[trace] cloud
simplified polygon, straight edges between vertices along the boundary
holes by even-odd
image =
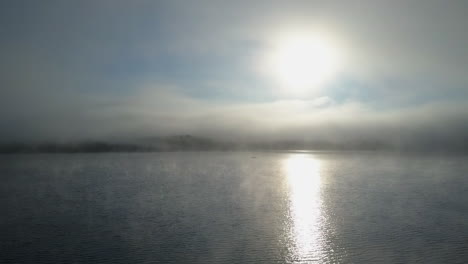
[[[153,82],[147,82],[135,88],[136,92],[130,95],[102,94],[97,97],[95,93],[85,94],[61,93],[57,94],[59,100],[49,102],[46,108],[40,100],[32,105],[27,101],[17,101],[15,107],[2,117],[1,140],[31,140],[72,141],[90,139],[113,140],[124,140],[167,135],[187,134],[237,142],[261,142],[291,140],[310,142],[329,142],[339,144],[348,144],[360,142],[381,142],[399,148],[420,148],[436,144],[440,147],[453,148],[463,145],[468,134],[467,106],[463,103],[440,102],[395,109],[377,109],[357,101],[335,102],[332,98],[322,97],[306,100],[281,100],[262,102],[219,102],[193,98],[183,94],[180,89],[169,84]],[[23,111],[28,107],[34,107],[34,111]],[[22,111],[21,118],[19,114],[13,111]]]
[[[274,140],[293,139],[339,141],[379,140],[402,145],[412,141],[424,146],[430,139],[453,142],[465,140],[468,92],[466,88],[468,65],[465,4],[461,2],[445,3],[434,1],[389,2],[385,1],[300,1],[243,1],[239,2],[215,1],[182,2],[176,1],[139,1],[130,3],[126,1],[83,2],[67,5],[56,2],[35,7],[19,5],[9,9],[10,15],[1,16],[7,37],[0,44],[0,76],[0,137],[4,140],[72,140],[90,138],[123,138],[178,134],[190,134],[227,139],[250,140]],[[276,32],[290,28],[319,29],[328,32],[345,52],[345,65],[334,81],[316,93],[299,98],[277,94],[273,85],[254,71],[256,60]]]

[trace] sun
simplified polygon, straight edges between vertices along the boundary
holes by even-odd
[[[339,52],[333,43],[321,34],[305,33],[295,33],[291,34],[286,34],[277,39],[269,53],[268,66],[272,75],[289,94],[303,94],[315,89],[331,79],[338,69],[339,63]]]

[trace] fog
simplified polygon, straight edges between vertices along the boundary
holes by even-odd
[[[299,1],[287,4],[283,1],[260,1],[232,3],[225,1],[180,2],[176,1],[138,1],[131,4],[125,1],[81,1],[77,3],[20,1],[16,3],[2,3],[1,20],[2,39],[0,43],[0,142],[76,142],[85,140],[124,141],[163,136],[186,135],[239,143],[292,141],[297,142],[322,142],[352,146],[375,142],[396,149],[466,149],[468,130],[467,84],[468,58],[465,48],[468,44],[466,4],[456,1],[449,4],[433,1],[346,1]],[[323,86],[311,88],[300,96],[279,91],[278,84],[259,73],[259,62],[275,34],[292,28],[304,30],[320,28],[334,39],[344,55],[344,63],[332,81]]]
[[[467,140],[468,130],[467,106],[462,103],[435,103],[392,110],[374,109],[358,102],[349,102],[338,104],[327,98],[311,100],[282,100],[254,104],[216,103],[192,99],[163,90],[154,90],[148,89],[135,96],[90,98],[76,97],[68,104],[64,104],[67,100],[62,98],[55,103],[40,104],[40,98],[23,106],[1,112],[10,114],[2,117],[5,124],[2,130],[2,142],[25,141],[71,142],[87,140],[116,141],[136,140],[160,136],[189,135],[236,143],[257,143],[286,141],[303,142],[319,142],[348,145],[377,142],[398,149],[433,149],[465,149]],[[33,107],[37,110],[33,114],[27,112],[28,107]]]

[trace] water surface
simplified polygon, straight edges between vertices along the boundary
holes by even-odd
[[[276,153],[224,152],[173,153],[0,155],[0,263],[468,263],[468,157],[461,155],[439,155],[397,154],[373,152],[280,152]]]

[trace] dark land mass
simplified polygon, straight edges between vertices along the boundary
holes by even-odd
[[[394,145],[376,141],[364,141],[349,143],[319,142],[283,141],[273,141],[240,143],[221,141],[206,138],[187,135],[180,136],[160,137],[145,138],[137,140],[115,141],[93,141],[71,142],[38,142],[32,143],[18,142],[0,143],[0,153],[6,154],[23,153],[89,153],[112,152],[155,152],[178,151],[216,151],[271,150],[369,150],[417,151],[458,152],[467,152],[468,148],[468,144],[449,145],[429,143],[422,145]]]
[[[188,136],[159,137],[143,139],[142,140],[118,142],[96,141],[72,142],[59,143],[53,142],[39,142],[33,143],[13,142],[0,144],[0,153],[80,153],[119,152],[149,152],[168,151],[213,150],[230,150],[233,146],[232,144],[217,142],[203,138]]]

